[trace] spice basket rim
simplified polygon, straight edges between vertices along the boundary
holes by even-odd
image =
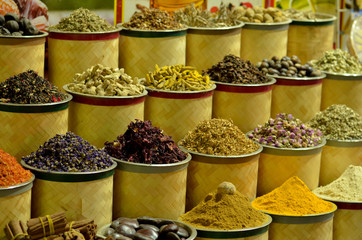
[[[214,31],[230,30],[233,29],[242,28],[245,24],[245,23],[241,21],[236,21],[239,23],[237,24],[232,26],[222,27],[199,27],[187,26],[188,29],[193,30],[197,30]]]
[[[262,152],[263,148],[264,147],[260,144],[256,142],[253,142],[257,144],[258,144],[259,148],[255,151],[251,153],[240,155],[228,155],[230,156],[222,155],[214,155],[201,153],[195,152],[191,150],[189,150],[179,143],[185,139],[181,139],[177,144],[179,148],[185,152],[187,152],[191,154],[197,155],[205,157],[218,158],[227,158],[231,159],[242,158],[253,156],[254,156]]]
[[[245,25],[254,26],[279,26],[289,24],[292,22],[292,19],[288,19],[288,20],[282,22],[272,23],[257,23],[245,22],[244,21]]]
[[[65,100],[49,103],[42,103],[35,104],[33,103],[29,104],[23,103],[25,104],[14,103],[10,103],[0,102],[0,105],[6,106],[21,107],[32,107],[53,106],[70,102],[72,99],[73,98],[71,94],[61,92],[66,95],[66,99],[63,99]]]
[[[317,193],[312,192],[315,194],[315,195],[322,199],[326,201],[329,201],[333,203],[344,203],[353,204],[362,205],[362,201],[352,201],[342,200],[338,200],[331,198],[327,196],[321,195]]]
[[[302,23],[306,22],[307,23],[318,23],[334,21],[337,19],[336,16],[329,14],[318,12],[314,14],[317,16],[317,15],[321,17],[327,17],[325,18],[317,18],[317,17],[314,19],[306,19],[304,20],[290,18],[292,19],[292,22]]]
[[[176,220],[172,220],[175,224],[180,225],[181,225],[181,227],[185,228],[190,231],[190,236],[185,240],[191,240],[196,238],[197,234],[197,233],[196,229],[189,224],[185,223],[181,221]],[[108,228],[112,225],[111,224],[107,224],[101,227],[100,227],[96,234],[96,236],[102,239],[106,239],[106,236],[103,235],[103,232]],[[155,218],[156,219],[168,220],[169,219]]]
[[[114,30],[112,30],[100,32],[76,32],[66,31],[62,31],[51,29],[50,30],[48,26],[45,30],[50,33],[54,33],[67,34],[72,34],[91,35],[107,34],[112,33],[116,33],[121,31],[121,28],[120,28],[116,26],[115,25],[116,29]]]
[[[223,85],[229,86],[242,87],[254,87],[267,86],[272,85],[276,83],[276,80],[273,75],[273,77],[271,76],[267,76],[270,77],[271,81],[266,83],[256,84],[245,84],[233,83],[229,83],[221,82],[213,80],[216,85],[218,84]]]
[[[63,85],[63,87],[62,87],[68,94],[73,95],[84,97],[92,98],[105,99],[124,99],[137,98],[147,96],[148,92],[146,89],[140,94],[131,96],[102,96],[87,94],[83,93],[75,92],[71,90],[69,90],[68,86],[73,83],[70,83]]]
[[[188,94],[203,93],[215,90],[216,88],[216,84],[214,83],[212,83],[211,88],[202,90],[192,91],[178,91],[164,90],[151,88],[147,86],[145,86],[147,91],[152,92],[152,91],[155,92],[172,93],[173,94]]]
[[[30,179],[28,181],[14,185],[9,186],[5,187],[0,187],[0,191],[5,190],[11,190],[25,186],[32,183],[35,179],[35,175],[32,173],[31,173],[32,175]]]
[[[362,77],[362,73],[339,73],[329,72],[321,70],[322,72],[326,74],[326,77],[330,76],[328,75],[333,76],[337,76],[342,77],[340,76],[345,77],[343,76],[348,77]]]
[[[42,34],[32,35],[20,36],[4,35],[0,35],[0,38],[17,39],[31,39],[47,37],[49,35],[48,32],[40,30],[39,32]]]
[[[340,139],[336,139],[326,138],[327,144],[329,141],[332,142],[347,143],[357,143],[362,142],[362,138],[360,139],[348,139],[344,140]]]
[[[187,28],[184,24],[184,27],[177,29],[170,29],[154,30],[141,29],[129,28],[123,27],[123,23],[120,23],[116,25],[121,30],[133,31],[138,32],[146,32],[163,33],[167,33],[178,32],[187,31],[188,27]]]
[[[267,74],[267,76],[272,77],[278,79],[292,80],[301,81],[318,80],[326,78],[327,75],[323,72],[320,76],[312,77],[290,77],[278,75],[273,75]]]

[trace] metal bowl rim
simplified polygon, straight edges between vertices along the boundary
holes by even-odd
[[[22,187],[27,185],[31,183],[35,180],[35,175],[32,173],[31,172],[32,176],[28,181],[14,185],[13,185],[6,187],[0,187],[0,191],[5,190],[10,190]]]
[[[160,92],[165,93],[182,94],[188,94],[203,93],[215,90],[216,88],[216,84],[214,83],[212,83],[211,88],[202,90],[192,91],[179,91],[163,90],[151,88],[147,86],[145,86],[147,91]]]
[[[0,38],[18,39],[31,39],[47,37],[49,35],[48,32],[40,30],[38,31],[42,33],[40,34],[34,35],[20,36],[4,35],[0,35]]]
[[[335,21],[337,19],[336,16],[330,14],[322,13],[317,12],[316,14],[315,12],[316,16],[321,16],[330,17],[328,18],[320,18],[310,19],[300,20],[291,18],[293,22],[299,22],[301,23],[306,22],[310,23],[317,22],[315,23],[326,22]]]
[[[89,35],[93,35],[91,34],[95,35],[106,34],[119,32],[122,29],[115,26],[116,28],[117,29],[108,31],[100,32],[77,32],[65,31],[61,31],[49,29],[49,27],[46,28],[46,31],[50,32],[48,33],[52,33],[69,34],[74,34]]]
[[[120,30],[124,30],[138,32],[148,32],[161,33],[165,33],[180,32],[185,31],[189,28],[188,27],[184,27],[177,29],[172,29],[156,30],[151,30],[141,29],[127,28],[123,27],[123,23],[120,23],[116,25]]]
[[[362,142],[362,138],[360,139],[350,139],[346,140],[336,139],[332,139],[326,138],[327,144],[330,140],[330,142],[343,143],[357,143]]]
[[[329,72],[321,70],[324,74],[325,73],[328,78],[328,75],[335,76],[340,76],[344,77],[342,76],[351,77],[362,77],[362,73],[337,73]]]
[[[277,80],[276,80],[273,75],[273,77],[271,76],[267,76],[270,77],[271,81],[266,83],[256,84],[243,84],[233,83],[229,83],[221,82],[213,80],[216,85],[218,84],[223,85],[231,86],[246,87],[254,87],[267,86],[275,84]]]
[[[225,27],[199,27],[187,26],[188,29],[195,30],[216,31],[229,30],[233,29],[242,28],[245,24],[245,23],[241,21],[236,21],[239,23],[236,25]]]
[[[274,23],[258,23],[244,22],[246,26],[247,25],[260,26],[273,26],[286,25],[291,23],[292,21],[292,19],[288,19],[288,20],[282,22]]]
[[[333,202],[329,202],[332,204],[333,208],[331,211],[323,213],[316,214],[300,215],[287,215],[277,214],[271,213],[260,209],[256,209],[262,212],[271,216],[271,217],[275,216],[280,217],[284,217],[297,218],[301,218],[316,217],[325,215],[333,213],[337,210],[337,206]]]
[[[356,205],[361,204],[362,206],[362,201],[352,201],[340,200],[336,200],[332,198],[328,198],[327,196],[321,195],[317,193],[312,192],[315,194],[315,195],[322,199],[326,201],[329,201],[333,203],[341,203],[356,204]]]
[[[0,102],[0,105],[8,106],[19,107],[25,107],[23,106],[30,107],[40,107],[45,106],[43,107],[49,106],[53,106],[66,103],[71,101],[73,97],[72,96],[72,95],[68,93],[60,92],[67,96],[67,98],[61,101],[49,103],[30,104],[25,104],[27,103],[22,104],[16,103],[10,103]]]
[[[327,75],[323,72],[322,73],[320,76],[312,77],[290,77],[278,75],[273,75],[267,74],[267,76],[277,78],[275,79],[280,79],[293,80],[302,81],[317,80],[326,78]]]

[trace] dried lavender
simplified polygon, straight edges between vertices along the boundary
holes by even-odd
[[[260,125],[256,128],[250,133],[248,135],[249,138],[260,143],[261,144],[281,148],[302,148],[311,147],[319,145],[322,141],[322,132],[318,129],[311,128],[307,125],[302,123],[302,121],[298,119],[293,117],[292,114],[278,113],[275,119],[271,118],[264,125]]]
[[[30,104],[49,103],[61,101],[66,99],[67,95],[59,91],[58,88],[32,70],[27,71],[11,77],[4,81],[0,83],[0,102],[10,103],[25,104]]]
[[[103,150],[98,149],[85,140],[71,132],[67,132],[64,136],[58,134],[41,145],[37,151],[32,153],[28,156],[21,159],[27,164],[38,169],[59,172],[86,172],[95,171],[108,168],[113,164],[113,162],[108,154]]]
[[[145,121],[137,120],[129,124],[128,128],[124,134],[117,137],[117,140],[105,143],[105,151],[110,155],[115,158],[131,162],[151,164],[166,164],[179,162],[186,159],[186,154],[180,150],[171,137],[163,134],[161,129],[152,126],[151,121]]]
[[[362,139],[362,116],[357,113],[352,109],[345,105],[339,104],[335,104],[330,106],[326,109],[316,114],[308,123],[311,127],[320,129],[323,133],[324,136],[328,139],[343,140]]]
[[[245,61],[234,55],[229,54],[225,56],[223,60],[214,65],[209,69],[206,72],[209,76],[211,80],[216,81],[228,83],[241,84],[258,84],[270,82],[272,79],[265,75],[267,74],[258,69],[249,61]]]

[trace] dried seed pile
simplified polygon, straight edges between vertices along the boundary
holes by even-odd
[[[328,139],[343,140],[362,139],[362,116],[357,113],[352,109],[345,105],[339,104],[335,104],[330,106],[326,109],[316,114],[308,123],[311,127],[320,129],[323,133],[324,136]]]
[[[212,119],[210,120],[205,120],[199,123],[195,128],[188,132],[184,139],[180,143],[180,145],[191,151],[207,154],[214,155],[230,156],[235,155],[241,155],[251,153],[259,149],[259,145],[248,139],[245,135],[231,120],[219,119]]]
[[[172,16],[166,11],[158,9],[142,7],[140,11],[133,14],[129,22],[124,23],[122,26],[129,29],[150,30],[174,30],[179,29],[184,27],[183,25],[177,22],[173,16]]]
[[[39,147],[37,151],[33,152],[28,156],[21,158],[27,164],[38,169],[59,172],[86,172],[95,171],[108,168],[113,164],[113,162],[108,154],[103,150],[98,149],[85,140],[71,132],[68,132],[63,135],[58,134],[44,143],[44,144]]]
[[[357,57],[351,55],[346,51],[340,49],[336,49],[331,51],[326,51],[321,59],[317,60],[312,60],[311,63],[314,67],[323,71],[334,73],[341,73],[358,74],[362,74],[362,63],[360,62],[359,61]]]
[[[10,103],[25,104],[31,104],[50,103],[65,100],[67,96],[63,93],[58,90],[58,88],[32,70],[28,70],[27,72],[24,72],[9,78],[5,81],[0,83],[0,102]]]
[[[69,90],[76,92],[93,95],[104,96],[133,96],[138,95],[144,92],[145,88],[139,81],[137,77],[133,78],[126,74],[123,68],[120,69],[118,68],[105,67],[100,64],[96,64],[98,65],[93,66],[82,73],[77,73],[73,79],[73,82],[68,85]]]
[[[193,91],[210,89],[213,83],[209,81],[209,75],[202,76],[194,67],[189,66],[179,65],[165,66],[160,69],[156,63],[155,70],[153,73],[148,73],[146,76],[145,86],[156,89],[168,90],[173,91]]]
[[[110,24],[104,19],[87,9],[80,8],[71,13],[69,17],[62,18],[57,25],[51,26],[50,25],[49,30],[59,31],[76,32],[104,32],[109,31],[116,30],[116,28]]]
[[[271,78],[267,77],[265,73],[261,71],[257,68],[249,61],[245,61],[234,55],[226,55],[223,60],[214,65],[209,69],[206,72],[210,77],[211,80],[220,82],[240,84],[258,84],[270,82]]]
[[[28,36],[37,35],[40,33],[38,29],[33,25],[32,24],[28,18],[22,17],[20,18],[17,14],[13,13],[6,13],[4,16],[0,14],[0,35],[11,36]]]
[[[302,121],[298,119],[293,117],[292,114],[278,113],[275,119],[271,118],[263,125],[258,125],[252,132],[248,134],[248,137],[261,144],[281,148],[302,148],[311,147],[319,145],[322,141],[322,132],[318,129],[311,128],[307,125],[302,123]]]
[[[284,15],[289,18],[296,20],[314,20],[318,19],[313,11],[303,11],[291,8],[283,10]]]
[[[264,8],[257,6],[250,8],[245,7],[247,6],[242,6],[234,9],[234,11],[236,15],[238,20],[245,22],[256,23],[273,23],[284,22],[290,19],[283,14],[283,11],[280,9],[271,7],[265,8]]]

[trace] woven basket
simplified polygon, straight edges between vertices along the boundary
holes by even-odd
[[[36,71],[40,76],[44,76],[45,43],[46,37],[48,34],[42,31],[40,35],[30,36],[14,37],[16,36],[6,36],[0,35],[0,83],[12,76],[26,71],[30,69]]]
[[[67,94],[67,99],[60,102],[41,104],[22,104],[0,103],[0,120],[1,124],[0,131],[0,145],[2,149],[15,157],[20,161],[21,157],[26,156],[35,150],[46,141],[57,134],[65,134],[68,130],[68,109],[69,103],[72,99],[71,95]]]
[[[245,23],[241,37],[241,47],[240,56],[242,59],[249,60],[254,64],[264,59],[270,59],[274,56],[281,58],[287,54],[287,48],[288,30],[289,24],[291,20],[279,23]]]
[[[159,30],[155,31],[147,30],[131,30],[124,29],[120,32],[119,51],[119,66],[126,69],[129,76],[144,78],[148,72],[153,72],[156,63],[159,66],[185,64],[186,60],[186,29],[174,30]]]
[[[118,164],[115,175],[114,189],[113,191],[114,197],[113,214],[114,218],[121,217],[135,218],[141,216],[149,216],[159,218],[173,219],[176,220],[179,216],[185,212],[186,192],[186,186],[187,168],[191,157],[189,154],[187,159],[178,163],[166,164],[147,164],[128,162],[114,159]]]
[[[261,226],[253,228],[249,228],[234,230],[212,230],[200,229],[196,228],[197,232],[197,235],[196,240],[220,240],[224,239],[239,240],[268,240],[268,232],[269,226],[272,222],[272,218],[268,215],[268,219],[266,223],[265,223]]]
[[[321,162],[321,167],[320,174],[319,185],[326,185],[337,179],[346,170],[349,165],[362,166],[362,140],[328,140],[322,151]]]
[[[31,170],[36,177],[32,191],[33,197],[32,205],[31,209],[32,217],[42,216],[65,210],[68,221],[72,221],[82,219],[94,219],[96,225],[102,226],[112,221],[113,185],[113,176],[116,163],[106,169],[93,172],[49,172],[45,170],[40,170],[32,167],[26,164],[22,161],[21,163],[24,168]]]
[[[351,108],[355,111],[360,115],[362,115],[362,99],[361,95],[362,89],[362,74],[342,74],[326,73],[326,79],[323,80],[322,92],[321,107],[322,111],[334,104],[344,104]]]
[[[99,148],[104,147],[104,143],[115,139],[119,134],[123,134],[126,130],[130,122],[136,120],[134,119],[144,120],[144,102],[147,94],[147,90],[142,94],[135,96],[113,97],[104,97],[78,93],[70,91],[67,86],[62,87],[69,93],[72,94],[73,98],[69,110],[69,130],[88,141]]]
[[[297,176],[307,185],[309,189],[316,189],[319,185],[319,180],[322,148],[326,142],[323,138],[323,142],[319,146],[304,148],[279,148],[263,145],[263,150],[261,154],[260,153],[257,191],[257,196],[260,196],[270,192],[284,183],[289,177]]]
[[[214,93],[213,104],[213,118],[232,119],[235,125],[238,126],[241,131],[246,132],[254,129],[257,125],[262,124],[270,118],[272,93],[272,86],[275,82],[274,78],[272,82],[264,84],[230,84],[217,82],[217,87]]]
[[[67,83],[71,83],[73,78],[76,73],[80,73],[97,64],[101,64],[108,67],[118,68],[119,29],[111,32],[89,33],[54,32],[49,32],[48,45],[48,52],[49,80],[60,89]]]
[[[271,112],[271,116],[274,117],[279,113],[287,113],[291,114],[304,122],[311,120],[320,110],[321,101],[322,95],[322,81],[325,76],[324,73],[321,77],[306,78],[276,77],[277,81],[273,86],[272,97]]]
[[[233,183],[238,191],[244,194],[250,199],[254,199],[256,195],[258,168],[259,157],[262,150],[262,146],[256,151],[249,154],[234,156],[221,156],[205,154],[194,152],[180,146],[183,151],[188,152],[192,155],[192,160],[189,165],[188,172],[186,206],[186,210],[190,210],[202,201],[208,193],[216,189],[219,184],[225,181]]]
[[[319,59],[323,56],[324,52],[329,51],[333,49],[335,25],[334,24],[336,17],[332,15],[327,14],[317,13],[316,16],[319,19],[315,20],[293,20],[289,27],[288,34],[288,38],[287,55],[290,56],[294,55],[298,56],[303,64],[313,59]]]
[[[31,218],[31,189],[33,185],[34,175],[30,180],[24,183],[19,184],[8,187],[0,187],[0,230],[0,239],[6,239],[4,231],[5,225],[9,223],[12,220],[19,220],[26,221]]]
[[[206,70],[210,68],[217,62],[222,60],[226,55],[231,54],[238,56],[240,56],[241,29],[244,23],[239,24],[231,27],[213,28],[193,27],[189,27],[187,32],[186,43],[186,65],[195,67],[200,73],[202,70]]]
[[[158,90],[150,88],[146,88],[148,92],[145,103],[145,119],[152,121],[153,125],[163,129],[164,133],[172,137],[172,138],[176,143],[181,139],[201,121],[211,119],[212,115],[212,102],[214,90],[216,86],[214,86],[208,90],[196,91],[172,91]]]

